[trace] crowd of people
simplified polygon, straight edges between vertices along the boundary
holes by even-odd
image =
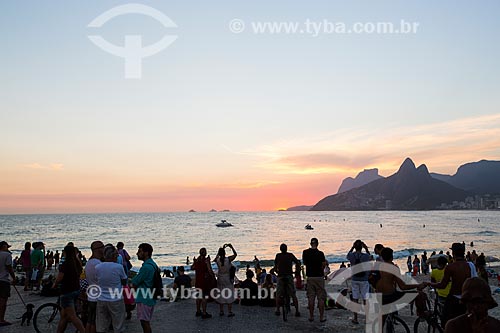
[[[24,274],[22,283],[25,291],[40,289],[44,270],[53,265],[59,272],[50,280],[50,288],[60,292],[61,315],[57,332],[64,332],[69,322],[80,332],[103,332],[112,327],[114,332],[123,332],[126,323],[135,307],[143,332],[151,332],[151,320],[159,294],[154,291],[162,288],[159,266],[152,260],[153,248],[148,242],[138,245],[137,258],[144,263],[136,275],[131,274],[131,257],[120,241],[116,246],[95,240],[90,246],[92,254],[88,261],[71,242],[66,245],[59,256],[59,252],[44,254],[44,244],[40,242],[26,243],[15,265],[7,242],[1,241],[0,246],[0,326],[11,325],[5,319],[7,300],[10,295],[10,283],[22,282],[15,276],[15,267],[20,265]],[[280,314],[285,295],[292,300],[296,317],[301,316],[296,290],[306,287],[308,319],[312,323],[315,319],[315,306],[318,310],[320,322],[326,322],[325,307],[328,301],[325,284],[329,272],[328,263],[323,252],[318,249],[319,243],[318,238],[312,238],[308,248],[302,252],[301,261],[289,251],[286,244],[281,244],[275,258],[273,267],[268,271],[260,266],[259,258],[254,258],[254,273],[248,264],[243,282],[236,277],[236,268],[233,263],[238,254],[231,243],[221,245],[213,261],[205,248],[199,249],[199,256],[193,258],[191,268],[195,273],[194,281],[185,272],[183,266],[179,266],[174,274],[173,289],[181,292],[174,294],[177,301],[191,296],[190,291],[195,290],[196,308],[195,316],[206,320],[213,316],[207,311],[207,302],[214,301],[219,305],[219,316],[234,317],[233,305],[236,301],[243,306],[256,306],[274,307],[276,316]],[[348,268],[343,262],[340,269],[354,268],[351,277],[351,298],[353,302],[365,304],[373,292],[382,294],[382,304],[395,303],[404,296],[404,291],[412,289],[421,290],[429,286],[436,288],[443,305],[442,323],[447,332],[454,332],[450,327],[482,326],[498,331],[500,327],[500,321],[488,316],[487,309],[497,305],[491,296],[486,276],[482,275],[486,262],[483,254],[465,253],[465,243],[452,243],[451,253],[433,253],[428,259],[425,251],[419,260],[417,255],[408,258],[408,274],[430,274],[430,281],[417,284],[407,284],[401,276],[400,269],[393,262],[393,250],[380,244],[375,245],[373,255],[364,241],[356,240],[346,255]],[[84,316],[77,316],[76,303],[83,298],[87,301]],[[355,269],[358,265],[373,261],[375,269]],[[358,325],[358,313],[354,310],[351,322]],[[214,273],[212,262],[218,267]]]
[[[0,326],[7,326],[12,324],[4,319],[7,306],[7,300],[10,296],[10,286],[22,282],[25,291],[33,290],[38,291],[42,280],[46,282],[44,287],[56,290],[60,297],[61,315],[56,332],[65,332],[69,322],[80,332],[107,332],[111,326],[114,332],[124,332],[124,321],[131,318],[131,312],[134,307],[144,332],[151,332],[150,323],[156,302],[156,294],[151,292],[157,286],[158,278],[161,286],[160,270],[152,258],[153,248],[149,243],[143,243],[138,246],[137,257],[143,264],[137,274],[131,280],[128,273],[131,267],[130,256],[124,248],[124,244],[120,241],[116,246],[98,241],[93,241],[90,247],[92,254],[88,262],[71,241],[62,250],[60,259],[57,250],[54,256],[54,263],[58,271],[55,277],[51,275],[44,280],[44,270],[49,268],[49,263],[42,251],[44,244],[40,242],[26,243],[20,257],[19,262],[24,272],[23,281],[19,281],[15,274],[13,261],[8,242],[2,241],[0,245]],[[76,310],[77,304],[83,300],[83,313],[78,317]],[[135,293],[126,292],[134,289]]]

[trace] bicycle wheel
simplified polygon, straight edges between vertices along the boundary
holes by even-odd
[[[407,324],[399,317],[395,315],[391,318],[387,318],[386,320],[382,331],[385,333],[401,333],[399,332],[411,333],[411,332]]]
[[[438,322],[437,322],[431,318],[417,318],[414,325],[414,333],[442,333],[443,331],[441,327]]]
[[[60,314],[60,308],[58,304],[54,303],[46,303],[41,306],[35,311],[33,321],[33,325],[37,333],[47,333],[56,332],[59,320]]]

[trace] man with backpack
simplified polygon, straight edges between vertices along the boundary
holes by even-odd
[[[148,333],[152,332],[150,322],[153,314],[154,306],[158,297],[162,293],[161,278],[160,271],[157,265],[151,258],[153,250],[153,247],[147,243],[143,243],[138,246],[138,251],[137,253],[138,259],[144,261],[139,272],[132,280],[132,287],[137,290],[136,299],[136,307],[138,318],[140,321],[144,333]]]
[[[354,302],[358,302],[359,299],[363,300],[363,304],[368,298],[369,288],[369,284],[368,280],[370,272],[368,271],[362,271],[357,273],[353,274],[352,279],[352,296]],[[360,240],[356,240],[347,255],[347,259],[351,262],[351,268],[355,267],[359,264],[370,261],[371,260],[370,253],[366,244]],[[356,312],[354,312],[352,321],[354,324],[358,324],[358,317]],[[364,248],[366,252],[361,252]]]

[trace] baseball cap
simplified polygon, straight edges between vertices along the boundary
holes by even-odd
[[[5,246],[9,247],[8,248],[12,246],[10,245],[5,241],[0,241],[0,247]]]

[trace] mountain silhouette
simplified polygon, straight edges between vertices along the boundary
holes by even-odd
[[[480,160],[482,161],[468,163],[459,167],[455,175],[451,176],[434,173],[430,173],[432,177],[446,182],[458,188],[478,194],[496,194],[500,193],[500,161],[496,161]]]
[[[361,172],[353,179],[352,177],[348,177],[343,180],[341,185],[337,193],[342,193],[350,190],[367,184],[375,180],[379,179],[383,177],[378,174],[378,168],[372,169],[365,169]]]
[[[431,177],[426,166],[423,164],[417,168],[410,158],[406,158],[396,173],[386,178],[379,179],[357,188],[345,192],[325,197],[310,209],[314,211],[329,210],[374,210],[383,209],[406,210],[426,210],[435,209],[443,203],[450,203],[454,201],[463,201],[467,195],[466,191],[457,188],[443,181]]]

